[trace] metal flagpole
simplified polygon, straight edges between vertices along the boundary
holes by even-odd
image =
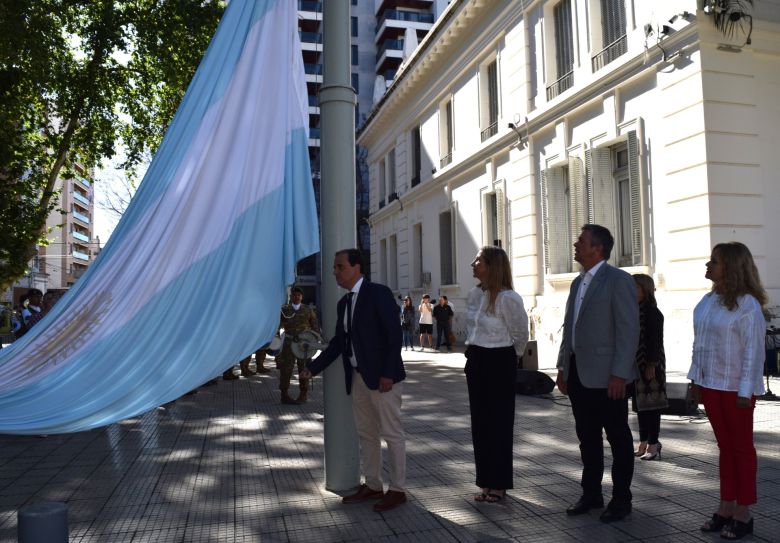
[[[351,25],[349,0],[323,0],[323,82],[319,92],[319,102],[321,121],[321,162],[322,285],[322,301],[323,331],[329,335],[335,330],[337,302],[343,293],[329,272],[336,250],[356,247],[355,124],[356,95],[351,85]],[[334,491],[351,489],[359,485],[359,466],[358,439],[352,414],[351,397],[346,394],[343,365],[335,362],[324,373],[325,487]]]

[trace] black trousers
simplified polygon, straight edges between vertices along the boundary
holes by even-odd
[[[449,336],[451,329],[449,321],[444,322],[437,322],[437,334],[436,349],[439,349],[442,344],[446,345],[451,350],[451,345],[449,340]]]
[[[498,490],[513,488],[513,441],[515,406],[515,386],[517,366],[517,356],[513,347],[487,348],[476,346],[469,346],[466,352],[467,361],[465,368],[469,396],[476,475],[476,486]]]
[[[652,445],[658,444],[659,440],[661,417],[661,410],[650,410],[646,411],[638,411],[637,413],[640,441],[647,442]]]
[[[613,461],[612,467],[613,501],[619,503],[630,503],[632,498],[630,487],[634,471],[633,438],[628,422],[628,399],[614,400],[607,398],[607,388],[587,388],[582,385],[574,357],[572,357],[568,379],[568,390],[575,422],[577,436],[580,442],[580,449],[583,466],[581,484],[584,495],[590,497],[603,495],[601,486],[604,469],[602,427],[605,432],[612,451]]]

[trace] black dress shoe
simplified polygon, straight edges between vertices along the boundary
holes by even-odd
[[[630,514],[633,506],[629,503],[610,503],[605,510],[600,516],[600,520],[605,523],[609,523],[622,520]]]
[[[567,508],[566,513],[571,516],[579,515],[587,513],[591,509],[604,507],[603,498],[599,496],[595,497],[582,496],[576,503]]]

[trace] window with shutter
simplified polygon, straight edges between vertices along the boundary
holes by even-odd
[[[422,233],[422,223],[413,224],[412,233],[412,237],[413,277],[413,286],[418,288],[423,286],[423,256]]]
[[[604,148],[592,149],[586,152],[586,197],[588,213],[588,222],[601,225],[609,229],[616,240],[610,259],[611,264],[622,267],[642,265],[644,261],[643,250],[641,185],[638,142],[635,130],[627,134],[627,142]]]
[[[542,180],[542,194],[544,233],[544,253],[545,267],[548,274],[567,273],[573,271],[573,253],[571,249],[572,244],[570,235],[572,230],[572,218],[569,213],[572,208],[569,189],[568,168],[562,167],[555,167],[543,171],[541,176]]]
[[[420,126],[418,125],[411,131],[412,145],[412,167],[411,186],[413,187],[419,184],[421,180],[421,141]]]
[[[498,68],[497,60],[493,60],[480,69],[480,115],[481,141],[485,141],[494,135],[498,133],[499,101]]]
[[[506,204],[502,189],[496,188],[494,192],[485,194],[483,198],[483,236],[482,243],[485,245],[492,245],[500,247],[506,247],[506,231],[505,214]]]
[[[616,231],[615,206],[615,190],[610,147],[600,149],[591,149],[586,152],[588,200],[589,208],[589,223],[601,225],[609,229],[614,236]],[[617,261],[614,250],[609,262],[617,266]]]
[[[454,269],[454,213],[452,209],[439,214],[440,263],[441,281],[441,285],[449,285],[454,284],[455,280]]]
[[[386,190],[385,163],[385,161],[381,160],[378,166],[378,198],[379,200],[378,205],[380,209],[385,206]]]
[[[600,0],[601,18],[601,50],[592,59],[592,68],[594,72],[600,69],[627,52],[626,17],[625,0]]]

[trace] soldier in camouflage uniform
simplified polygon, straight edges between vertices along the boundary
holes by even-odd
[[[290,303],[282,306],[281,311],[280,328],[285,329],[285,336],[283,348],[276,358],[276,364],[280,371],[281,404],[301,404],[307,401],[309,385],[308,380],[299,380],[300,394],[296,401],[289,396],[288,391],[293,370],[297,363],[298,372],[300,373],[310,359],[304,360],[297,360],[292,351],[290,344],[297,338],[297,334],[307,330],[319,332],[319,328],[316,314],[313,308],[303,304],[303,292],[298,286],[291,289]]]

